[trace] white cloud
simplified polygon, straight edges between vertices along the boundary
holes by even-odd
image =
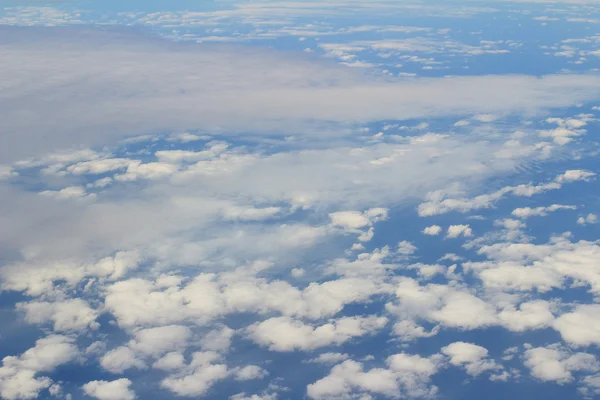
[[[99,400],[134,400],[136,397],[134,392],[129,387],[132,383],[129,379],[123,378],[113,381],[92,381],[85,384],[82,388],[86,395],[93,397]]]
[[[192,334],[188,327],[177,325],[169,325],[160,327],[144,329],[134,332],[134,339],[130,341],[128,345],[134,352],[156,356],[168,352],[185,348]]]
[[[596,224],[598,222],[598,218],[596,214],[590,213],[584,217],[580,217],[577,219],[577,223],[581,225],[594,224]]]
[[[112,373],[119,374],[131,368],[141,369],[145,369],[146,367],[145,363],[140,359],[137,356],[130,348],[123,346],[114,349],[106,353],[100,360],[100,365],[105,369]]]
[[[349,354],[335,353],[329,352],[327,353],[322,353],[317,357],[306,361],[310,363],[329,364],[337,364],[350,358]]]
[[[508,306],[499,313],[498,317],[505,327],[512,331],[520,332],[533,329],[539,329],[551,326],[554,320],[554,316],[551,310],[551,304],[542,300],[536,300],[520,304],[519,310],[512,306]]]
[[[380,368],[374,368],[365,372],[363,365],[353,360],[347,360],[333,368],[329,375],[307,386],[307,393],[310,398],[317,399],[333,399],[357,398],[371,398],[369,394],[383,395],[392,397],[401,396],[411,398],[431,398],[437,393],[437,388],[430,384],[429,378],[438,371],[440,360],[436,355],[428,358],[402,353],[388,357],[386,361],[388,369]]]
[[[177,370],[183,368],[185,365],[185,361],[184,357],[181,353],[177,352],[169,352],[159,359],[153,364],[153,368],[169,371],[170,370]]]
[[[435,326],[430,332],[426,331],[424,327],[417,325],[414,321],[408,320],[398,321],[393,327],[394,334],[398,336],[401,340],[406,341],[411,341],[415,340],[419,338],[425,338],[434,336],[438,334],[440,330],[440,326]]]
[[[52,322],[54,331],[61,331],[84,330],[88,328],[96,329],[100,325],[95,321],[98,315],[97,311],[91,308],[88,303],[81,299],[70,299],[70,300],[51,302],[45,302],[35,301],[24,303],[18,303],[17,308],[25,312],[25,317],[28,323],[43,324],[47,322]]]
[[[192,355],[192,362],[187,366],[187,370],[182,373],[167,377],[161,382],[161,386],[180,396],[195,397],[202,396],[206,394],[214,384],[228,377],[230,372],[225,364],[219,364],[220,356],[214,352],[197,352]]]
[[[268,375],[268,372],[260,367],[255,365],[249,365],[244,367],[238,368],[233,371],[234,376],[236,380],[241,381],[259,379],[263,378]]]
[[[92,193],[90,194],[85,191],[85,188],[78,186],[71,186],[56,191],[50,190],[46,190],[39,193],[40,195],[58,200],[79,199],[93,199],[97,196]]]
[[[53,382],[49,377],[35,375],[42,372],[51,372],[57,367],[75,360],[79,354],[77,347],[73,344],[73,339],[62,335],[51,335],[37,340],[35,346],[29,349],[19,356],[8,356],[3,358],[0,370],[0,395],[3,399],[12,400],[33,399],[38,397],[41,391],[50,387]]]
[[[395,292],[398,302],[387,304],[386,309],[404,319],[423,319],[452,328],[472,329],[498,324],[495,307],[468,292],[443,285],[429,284],[422,286],[416,281],[410,278],[403,277],[398,279]],[[409,333],[415,329],[420,330],[411,325],[400,328],[408,329]]]
[[[570,278],[576,282],[570,284],[581,286],[581,284],[589,285],[590,291],[594,293],[600,291],[600,270],[597,263],[600,258],[600,247],[598,243],[585,241],[571,242],[566,235],[551,238],[550,243],[544,244],[516,243],[500,243],[482,246],[477,253],[487,256],[489,261],[463,263],[463,267],[476,272],[486,286],[490,288],[502,288],[506,290],[530,291],[534,289],[544,293],[554,288],[563,288],[566,283],[566,278]],[[565,258],[570,262],[564,263]]]
[[[329,215],[332,221],[332,225],[337,226],[348,229],[357,229],[362,228],[371,224],[370,220],[365,216],[361,213],[356,211],[346,211],[342,212],[336,212]]]
[[[408,241],[402,241],[398,244],[397,253],[404,256],[411,255],[417,251],[417,247],[415,245]]]
[[[434,225],[424,228],[423,233],[426,235],[434,236],[439,234],[440,232],[441,234],[442,228],[438,225]]]
[[[364,77],[345,68],[314,62],[299,56],[293,57],[255,48],[250,51],[201,48],[171,52],[167,44],[130,34],[116,38],[107,32],[87,31],[87,35],[48,35],[41,31],[26,32],[14,30],[10,37],[30,37],[27,41],[13,40],[5,45],[6,59],[12,61],[2,65],[3,87],[13,87],[11,82],[28,82],[28,77],[37,75],[35,95],[26,99],[19,96],[35,91],[24,86],[7,92],[2,109],[13,110],[3,122],[7,133],[5,140],[12,153],[2,152],[0,159],[18,157],[53,146],[99,144],[123,132],[134,134],[193,126],[200,128],[220,126],[226,129],[253,130],[260,126],[267,132],[294,125],[289,122],[404,119],[455,114],[529,112],[544,108],[570,105],[596,97],[599,83],[593,76],[562,75],[545,77],[511,76],[454,77],[404,82],[365,81]],[[22,109],[17,101],[21,99],[31,112],[31,118],[18,118]],[[135,54],[122,50],[129,45],[143,42]],[[334,76],[339,85],[312,85],[308,82],[327,82]],[[78,95],[86,96],[85,107],[79,100]],[[252,102],[248,102],[247,93],[253,93]],[[229,62],[234,55],[238,63]],[[117,88],[108,93],[106,87]],[[445,93],[455,93],[450,99]],[[185,93],[178,89],[185,85]],[[39,93],[53,93],[51,97]]]
[[[573,311],[563,314],[556,319],[553,326],[561,335],[564,341],[576,346],[588,346],[594,344],[600,344],[600,306],[596,305],[577,305]]]
[[[569,354],[566,350],[562,350],[559,346],[554,345],[549,347],[540,347],[527,349],[524,354],[525,360],[524,364],[529,368],[532,376],[544,381],[554,381],[560,384],[568,383],[573,380],[572,371],[588,371],[595,372],[600,369],[600,365],[595,356],[585,353],[581,353]]]
[[[574,210],[578,207],[565,205],[554,204],[550,206],[545,206],[532,208],[528,207],[518,208],[514,209],[511,214],[516,217],[521,218],[528,218],[534,216],[547,216],[550,212],[554,212],[560,210]]]
[[[466,237],[470,237],[473,235],[472,230],[468,224],[466,225],[452,225],[448,227],[446,238],[456,238],[462,235],[462,236]]]
[[[491,208],[497,201],[510,194],[514,196],[528,197],[551,190],[556,190],[561,188],[563,183],[579,181],[588,181],[596,174],[592,172],[581,170],[568,170],[564,173],[556,176],[554,180],[544,184],[534,185],[530,183],[513,186],[507,186],[489,194],[480,195],[470,199],[466,198],[448,198],[446,192],[441,190],[430,192],[427,196],[426,202],[422,203],[418,206],[418,211],[420,216],[431,216],[446,213],[452,211],[466,213],[473,210]]]
[[[450,357],[450,364],[457,366],[463,366],[469,375],[476,376],[486,371],[502,369],[502,367],[492,360],[488,359],[488,350],[483,347],[471,343],[459,342],[454,342],[442,348],[440,351]]]
[[[312,326],[287,317],[281,317],[271,318],[251,326],[248,329],[251,338],[259,344],[275,351],[309,350],[332,345],[339,345],[354,338],[374,333],[384,327],[387,323],[387,318],[374,317],[344,317],[320,326]]]

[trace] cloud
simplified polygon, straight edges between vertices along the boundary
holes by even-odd
[[[447,234],[446,238],[456,238],[460,236],[469,237],[473,235],[472,231],[469,225],[452,225],[448,227]]]
[[[261,368],[255,365],[251,365],[229,369],[226,364],[221,363],[221,357],[218,353],[210,351],[193,353],[191,362],[180,371],[162,380],[161,386],[180,396],[193,397],[203,396],[208,393],[213,385],[233,375],[234,378],[242,381],[247,380],[260,379],[266,376],[267,372]]]
[[[516,217],[521,218],[528,218],[534,216],[547,216],[550,212],[554,212],[560,210],[574,210],[578,207],[565,205],[554,204],[550,206],[544,206],[532,208],[530,207],[517,208],[513,210],[511,214]]]
[[[573,381],[572,371],[586,371],[595,372],[600,369],[600,364],[594,355],[583,353],[570,354],[566,350],[562,350],[559,346],[551,346],[549,347],[540,347],[527,349],[524,354],[525,360],[524,364],[529,368],[532,376],[543,381],[553,381],[562,384]]]
[[[402,353],[387,357],[386,363],[388,368],[374,368],[365,372],[362,364],[353,360],[347,360],[333,368],[329,375],[307,386],[307,395],[313,399],[336,399],[360,397],[361,395],[374,394],[395,397],[400,395],[410,398],[430,398],[436,394],[437,388],[429,383],[430,377],[438,371],[440,361],[438,356],[427,358],[416,355]]]
[[[536,290],[542,292],[546,292],[554,288],[562,288],[566,285],[565,278],[569,278],[589,286],[590,292],[594,293],[600,290],[600,271],[597,266],[600,255],[600,247],[598,243],[585,241],[571,242],[567,236],[552,237],[550,242],[546,244],[514,243],[498,243],[482,246],[477,252],[488,257],[488,261],[463,263],[463,267],[474,270],[486,287],[522,291]],[[562,262],[566,258],[570,259],[569,263]]]
[[[431,192],[427,195],[427,201],[418,206],[419,215],[424,217],[442,214],[452,211],[466,213],[473,210],[490,208],[494,206],[495,202],[510,194],[521,197],[530,197],[536,194],[543,193],[547,191],[560,189],[563,183],[579,181],[588,181],[595,176],[594,172],[582,170],[568,170],[561,174],[556,176],[554,180],[545,184],[535,185],[531,183],[514,186],[507,186],[489,194],[480,195],[470,199],[466,198],[447,198],[447,194],[442,190]]]
[[[554,320],[554,316],[551,310],[551,304],[542,300],[536,300],[520,304],[518,311],[514,306],[509,306],[503,309],[498,315],[499,318],[508,329],[515,332],[522,332],[528,330],[545,328],[546,327],[551,326]]]
[[[99,400],[132,400],[136,398],[135,394],[132,390],[128,389],[132,382],[129,379],[124,378],[113,381],[92,381],[85,384],[82,388],[86,395],[93,397]]]
[[[403,277],[397,280],[395,291],[397,303],[391,303],[386,306],[387,310],[402,319],[408,319],[412,320],[421,319],[437,323],[450,328],[473,329],[494,325],[498,323],[495,307],[467,291],[443,285],[433,284],[421,285],[414,279]],[[408,330],[409,335],[415,334],[425,334],[413,324],[399,327],[401,335]]]
[[[35,301],[24,303],[18,303],[17,308],[25,312],[25,319],[30,323],[43,324],[47,322],[52,322],[54,331],[63,331],[84,330],[88,328],[96,329],[100,325],[95,321],[98,315],[97,311],[91,308],[88,303],[81,299],[70,299],[70,300],[51,302],[43,302]]]
[[[37,154],[42,150],[69,146],[105,144],[116,135],[216,127],[227,129],[271,133],[293,125],[297,130],[308,121],[332,122],[385,120],[486,113],[534,112],[541,109],[567,106],[594,98],[600,91],[600,81],[593,76],[561,75],[538,78],[525,76],[483,76],[425,79],[409,82],[386,82],[366,79],[358,73],[342,67],[310,60],[301,55],[293,57],[255,48],[251,51],[224,46],[174,44],[138,36],[134,33],[91,30],[79,27],[26,30],[4,27],[8,39],[1,44],[9,63],[3,63],[0,72],[4,94],[0,107],[7,112],[4,121],[6,147],[12,151],[0,153],[3,162]],[[28,82],[28,76],[36,76],[35,96],[23,97],[34,90],[22,86],[16,87],[10,82]],[[137,47],[135,52],[126,51],[132,46]]]
[[[346,360],[350,358],[349,354],[335,353],[330,352],[326,353],[322,353],[317,357],[306,361],[310,363],[329,364],[336,364]]]
[[[426,235],[435,236],[442,232],[442,228],[438,225],[434,225],[424,228],[423,233]]]
[[[477,376],[486,371],[502,369],[502,366],[498,365],[495,361],[487,359],[488,354],[488,350],[483,347],[471,343],[459,342],[455,342],[446,346],[441,349],[442,353],[450,357],[450,364],[457,366],[463,366],[469,375]]]
[[[573,311],[563,314],[556,319],[553,326],[561,335],[563,340],[576,346],[587,346],[600,343],[600,306],[596,305],[577,305]]]
[[[250,336],[256,343],[267,347],[271,350],[277,351],[309,350],[332,345],[339,345],[354,338],[374,333],[384,327],[387,323],[387,318],[373,317],[344,317],[323,325],[315,326],[307,325],[299,321],[286,317],[271,318],[253,325],[248,328]]]
[[[36,341],[35,346],[29,349],[19,356],[8,356],[3,358],[0,370],[0,397],[9,400],[36,399],[41,391],[50,387],[53,381],[49,378],[44,376],[38,376],[39,373],[50,372],[59,366],[73,361],[79,356],[79,352],[72,338],[60,335],[50,335]]]
[[[141,369],[145,369],[146,367],[145,363],[128,347],[120,346],[106,353],[100,360],[100,365],[108,371],[116,374],[120,374],[127,370],[132,368]]]
[[[579,217],[577,220],[577,224],[582,225],[592,224],[596,224],[598,222],[598,218],[596,214],[590,213],[583,217]]]

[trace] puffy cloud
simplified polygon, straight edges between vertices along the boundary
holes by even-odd
[[[162,325],[194,319],[208,321],[231,312],[244,312],[265,313],[271,311],[277,311],[285,315],[311,318],[316,319],[333,315],[340,311],[344,305],[368,300],[372,295],[381,292],[381,288],[375,283],[367,279],[349,278],[310,284],[302,291],[283,281],[273,281],[232,275],[229,279],[219,278],[212,274],[200,274],[181,288],[159,288],[152,282],[140,279],[132,279],[118,282],[106,288],[107,294],[105,300],[106,307],[117,319],[121,326],[130,327],[145,325]]]
[[[440,232],[441,234],[442,228],[438,225],[434,225],[424,228],[423,233],[426,235],[434,236],[439,234]]]
[[[243,381],[250,380],[259,379],[263,378],[268,375],[268,372],[260,367],[255,365],[249,365],[244,367],[238,368],[233,371],[234,376],[236,380]]]
[[[42,324],[48,322],[52,322],[54,331],[71,331],[84,330],[89,327],[95,329],[100,325],[95,321],[98,315],[97,311],[91,308],[88,303],[81,299],[70,299],[70,300],[51,302],[45,302],[35,301],[24,303],[18,303],[16,307],[25,312],[25,318],[29,323]]]
[[[514,306],[509,306],[503,309],[498,315],[499,319],[505,327],[512,331],[521,332],[528,330],[545,328],[546,327],[551,326],[554,320],[554,316],[551,310],[551,304],[542,300],[535,300],[530,302],[520,303],[518,311]]]
[[[195,397],[202,396],[206,394],[214,384],[228,377],[230,373],[226,365],[218,363],[221,357],[216,353],[212,352],[197,352],[192,355],[192,360],[184,372],[166,378],[161,382],[161,386],[180,396]]]
[[[502,369],[502,366],[498,365],[495,361],[487,359],[488,354],[488,350],[483,347],[471,343],[459,342],[455,342],[442,348],[440,351],[450,357],[450,364],[457,366],[463,366],[469,375],[476,376],[486,371]]]
[[[188,327],[177,325],[170,325],[168,326],[158,327],[139,330],[134,333],[134,339],[130,341],[128,345],[134,352],[150,355],[157,356],[167,352],[181,349],[185,349],[186,345],[192,334]]]
[[[3,359],[0,369],[0,397],[9,400],[17,400],[38,398],[40,391],[49,388],[53,382],[50,378],[36,375],[42,372],[50,372],[59,366],[72,361],[78,357],[79,353],[71,338],[60,335],[51,335],[37,340],[35,346],[29,349],[19,356],[8,356]]]
[[[404,320],[396,323],[393,327],[393,332],[398,336],[404,341],[412,341],[419,338],[425,338],[435,336],[440,330],[440,326],[435,326],[430,332],[426,331],[424,327],[417,325],[414,321],[410,320]]]
[[[600,247],[597,242],[591,242],[585,241],[573,242],[569,240],[569,235],[555,236],[547,244],[515,243],[498,243],[482,246],[477,252],[488,257],[488,261],[463,263],[463,268],[468,271],[474,271],[476,275],[480,277],[486,287],[494,289],[501,289],[509,291],[525,291],[536,290],[540,292],[546,292],[554,288],[563,289],[568,282],[573,286],[589,286],[590,293],[597,293],[600,289],[600,272],[598,261],[600,257]]]
[[[113,373],[119,374],[131,368],[142,369],[146,368],[145,364],[130,348],[123,346],[114,349],[108,352],[100,359],[100,363],[103,368]]]
[[[90,194],[85,191],[85,188],[78,186],[70,186],[57,191],[49,190],[42,191],[39,193],[40,195],[58,200],[79,199],[93,199],[97,196],[92,193]]]
[[[581,225],[594,224],[596,224],[598,222],[598,218],[596,214],[590,213],[584,217],[580,217],[577,219],[577,223]]]
[[[361,253],[357,255],[356,259],[351,261],[344,258],[339,258],[332,261],[330,266],[325,269],[327,273],[335,274],[347,277],[358,278],[371,278],[377,275],[381,277],[385,275],[388,270],[397,268],[397,265],[387,262],[392,257],[393,253],[387,245],[380,249],[375,249],[370,253]],[[398,251],[412,251],[412,248],[404,244],[402,248],[398,247]]]
[[[35,371],[25,369],[21,370],[11,371],[7,373],[1,370],[6,368],[6,361],[4,361],[5,365],[0,370],[2,373],[0,380],[0,396],[4,399],[10,400],[33,399],[37,399],[41,391],[50,387],[52,380],[47,377],[35,377],[36,373]]]
[[[524,354],[525,360],[524,364],[529,368],[532,376],[544,381],[554,381],[558,383],[566,383],[573,380],[572,371],[588,371],[595,372],[600,369],[600,365],[594,355],[583,353],[579,353],[571,354],[557,346],[541,347],[527,349]]]
[[[469,225],[452,225],[448,227],[446,238],[455,238],[460,236],[469,237],[473,235],[472,230]]]
[[[309,350],[332,345],[339,345],[354,338],[374,333],[384,327],[387,323],[387,318],[374,317],[344,317],[323,325],[315,327],[287,317],[278,317],[269,319],[253,325],[248,328],[250,336],[255,342],[272,350],[277,351]]]
[[[416,252],[417,248],[415,245],[408,241],[401,241],[398,245],[397,252],[398,254],[403,255],[411,255]]]
[[[371,224],[371,221],[365,216],[361,213],[356,211],[346,211],[342,212],[336,212],[330,214],[331,222],[333,226],[338,226],[347,229],[357,229],[362,228]]]
[[[594,344],[600,344],[600,305],[577,305],[573,311],[560,315],[554,322],[553,326],[561,335],[564,341],[577,346],[588,346]]]
[[[185,365],[185,358],[181,353],[177,352],[169,352],[155,362],[152,366],[154,368],[164,370],[177,370],[183,368]]]
[[[132,383],[129,379],[123,378],[112,381],[91,381],[82,386],[82,388],[86,395],[93,397],[99,400],[132,400],[136,398],[135,393],[129,388]]]
[[[351,395],[359,395],[364,394],[364,399],[370,393],[393,397],[402,396],[412,398],[426,398],[433,397],[437,391],[437,387],[430,385],[429,378],[434,374],[438,371],[439,358],[435,357],[427,358],[401,353],[389,357],[386,361],[389,369],[375,368],[365,372],[362,364],[352,360],[347,360],[333,368],[329,375],[307,386],[307,393],[310,398],[317,399],[339,399],[352,398]]]
[[[572,118],[568,119],[558,118],[548,118],[546,122],[558,125],[558,127],[553,129],[538,131],[539,136],[545,138],[551,138],[557,144],[561,146],[566,144],[572,141],[574,137],[580,136],[586,133],[586,129],[580,129],[585,126],[587,123],[586,119],[578,119]]]
[[[389,311],[406,320],[423,319],[453,328],[470,329],[494,325],[498,323],[495,307],[466,291],[453,288],[444,285],[432,284],[422,286],[412,278],[399,278],[395,290],[397,303],[389,303],[386,307]],[[401,334],[405,329],[409,333],[419,333],[420,329],[410,325],[399,326]]]
[[[471,329],[495,324],[497,321],[494,307],[477,297],[465,292],[454,292],[446,296],[444,300],[444,304],[440,309],[430,312],[429,317],[433,320],[441,323],[446,326],[467,329]]]
[[[212,330],[205,334],[200,341],[203,350],[222,351],[226,351],[230,348],[231,344],[231,340],[236,331],[224,325],[220,327]]]
[[[331,226],[338,227],[351,232],[355,232],[363,228],[372,226],[373,223],[387,219],[387,210],[382,208],[373,208],[364,212],[352,211],[342,211],[331,213],[329,215],[331,222]],[[359,239],[362,241],[369,241],[374,232],[370,229],[367,233],[363,233]]]
[[[521,208],[517,208],[512,211],[512,215],[519,218],[528,218],[534,216],[547,216],[550,212],[554,212],[560,210],[574,210],[578,207],[574,206],[554,204],[550,206],[545,206],[532,208],[528,207]]]
[[[585,181],[589,181],[593,177],[597,175],[591,171],[579,170],[568,170],[556,177],[556,182],[562,183],[563,182]]]

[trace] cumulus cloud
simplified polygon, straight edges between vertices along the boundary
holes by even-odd
[[[556,320],[553,325],[555,329],[559,332],[564,340],[576,346],[587,346],[600,343],[600,306],[596,305],[577,305],[573,311],[562,314]]]
[[[568,383],[573,380],[572,371],[586,371],[597,372],[600,366],[595,356],[585,353],[579,353],[571,354],[557,346],[549,347],[537,347],[526,350],[524,354],[525,360],[524,364],[530,369],[531,375],[538,379],[545,381],[554,381],[560,384]]]
[[[442,228],[438,225],[434,225],[424,228],[423,233],[426,235],[435,236],[442,232]]]
[[[106,353],[100,360],[100,365],[105,369],[112,373],[119,374],[131,368],[142,369],[146,368],[145,364],[130,348],[123,346],[114,349]]]
[[[440,361],[439,357],[433,356],[429,358],[401,353],[389,357],[386,361],[388,368],[374,368],[365,372],[363,364],[352,360],[347,360],[333,368],[329,375],[307,386],[307,393],[310,398],[317,399],[348,398],[352,395],[363,396],[370,394],[389,396],[394,397],[400,395],[411,398],[427,398],[432,397],[437,393],[437,388],[430,384],[429,378],[438,371]]]
[[[272,318],[250,326],[248,330],[251,338],[259,344],[267,347],[271,350],[278,351],[309,350],[332,345],[339,345],[354,338],[377,332],[387,324],[387,318],[374,317],[344,317],[323,325],[317,326],[306,325],[300,321],[285,317]]]
[[[0,397],[10,400],[31,399],[37,398],[41,391],[51,386],[52,380],[48,377],[38,375],[41,373],[53,371],[56,367],[73,361],[79,356],[79,352],[72,338],[60,335],[50,335],[36,341],[35,346],[29,349],[19,356],[8,356],[3,359],[0,369]]]
[[[521,218],[528,218],[534,216],[546,216],[550,213],[560,210],[574,210],[578,207],[565,205],[554,204],[550,206],[544,206],[532,208],[530,207],[517,208],[513,210],[511,214],[516,217]]]
[[[448,227],[446,238],[456,238],[460,236],[469,237],[473,235],[472,230],[469,225],[465,225],[461,224],[462,225],[452,225]]]
[[[85,384],[82,388],[86,395],[93,397],[99,400],[132,400],[136,398],[135,393],[129,388],[132,383],[129,379],[123,378],[113,381],[92,381]]]
[[[598,218],[596,214],[590,213],[583,217],[580,217],[577,219],[577,223],[581,225],[594,224],[596,224],[598,222]]]
[[[45,302],[35,301],[24,303],[18,303],[16,307],[25,312],[25,318],[29,323],[42,324],[48,322],[52,322],[54,331],[61,331],[84,330],[88,328],[96,329],[100,325],[95,321],[98,315],[97,311],[91,308],[88,303],[81,299],[70,299],[70,300],[51,302]]]
[[[461,342],[455,342],[446,346],[441,349],[442,353],[450,357],[449,361],[452,365],[464,367],[466,371],[469,375],[476,376],[486,371],[502,369],[502,366],[498,365],[495,361],[488,359],[488,350],[485,348],[471,343]]]

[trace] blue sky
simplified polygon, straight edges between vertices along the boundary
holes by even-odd
[[[138,1],[0,2],[0,202],[0,399],[132,400],[136,399],[324,400],[597,398],[600,394],[600,260],[597,132],[600,107],[600,13],[595,2],[373,1]]]

